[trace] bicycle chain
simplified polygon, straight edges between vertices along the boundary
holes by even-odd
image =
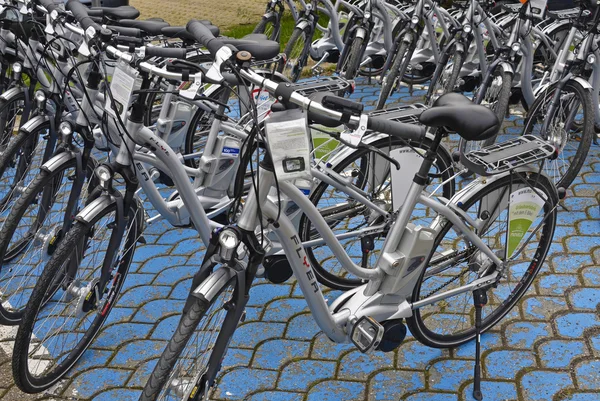
[[[470,269],[467,267],[454,277],[447,282],[434,289],[423,298],[424,299],[428,298],[434,294],[450,285],[452,283],[456,281],[466,274]],[[472,246],[467,249],[461,252],[457,255],[449,256],[442,260],[440,261],[442,262],[447,259],[454,258],[457,256],[462,257],[461,253],[462,254],[466,254],[470,252],[470,251],[476,247]]]

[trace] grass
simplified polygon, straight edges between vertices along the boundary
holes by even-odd
[[[281,50],[283,51],[287,42],[291,36],[295,26],[295,22],[290,12],[285,12],[282,17],[281,23],[280,40],[281,46]],[[241,38],[246,35],[252,33],[254,29],[260,21],[258,21],[254,24],[242,24],[228,28],[222,34],[226,36],[237,38]]]

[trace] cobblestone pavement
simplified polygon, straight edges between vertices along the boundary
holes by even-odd
[[[409,336],[403,345],[393,353],[364,355],[351,346],[331,344],[319,331],[308,312],[300,291],[292,281],[278,286],[260,280],[252,290],[247,320],[236,332],[214,395],[215,400],[283,401],[374,400],[471,400],[474,343],[450,350],[433,349],[422,345]],[[486,400],[554,400],[585,401],[600,400],[600,216],[596,196],[600,189],[600,165],[597,146],[593,145],[586,163],[563,204],[569,211],[561,211],[551,252],[535,283],[512,313],[483,338],[483,389]],[[175,327],[194,273],[203,255],[201,243],[192,230],[174,229],[161,222],[148,227],[145,236],[147,244],[139,246],[124,292],[101,333],[68,378],[47,393],[33,397],[24,395],[12,387],[7,353],[10,349],[10,330],[3,333],[0,351],[0,399],[7,401],[38,399],[57,400],[129,401],[135,400]],[[352,98],[371,103],[376,100],[376,86],[359,85]],[[399,104],[418,100],[423,92],[414,92],[412,99],[406,90],[396,96]],[[516,131],[523,121],[514,117],[503,129]]]

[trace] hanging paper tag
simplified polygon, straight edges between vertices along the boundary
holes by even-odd
[[[105,106],[106,112],[115,118],[119,115],[123,121],[125,121],[127,113],[132,97],[137,77],[139,73],[122,60],[119,60],[115,69],[111,82],[110,89],[115,106],[117,110],[112,109],[113,103],[108,95],[106,97],[106,104]]]
[[[545,202],[546,201],[530,188],[523,188],[510,194],[508,235],[507,258],[511,257],[527,233],[531,225],[538,215]]]
[[[195,77],[195,81],[190,81],[184,82],[180,85],[179,90],[179,94],[183,97],[192,100],[194,100],[198,94],[201,94],[202,84],[200,77]]]
[[[308,130],[305,116],[300,109],[294,109],[273,113],[265,123],[267,141],[277,177],[280,181],[301,178],[310,178],[309,171],[310,167],[309,156],[310,151]]]
[[[392,183],[392,200],[393,210],[396,211],[401,207],[406,199],[409,189],[417,172],[419,170],[423,160],[422,156],[418,154],[412,149],[408,147],[400,147],[402,148],[393,149],[389,152],[389,156],[400,164],[400,171],[381,156],[375,155],[375,161],[372,163],[374,167],[372,174],[372,178],[375,185],[379,185],[385,181],[385,177],[389,171],[391,175]]]
[[[259,121],[261,121],[271,114],[271,106],[276,100],[272,97],[268,91],[259,89],[252,89],[252,95],[254,100],[257,108],[257,112]]]
[[[545,15],[547,6],[547,0],[529,0],[529,2],[530,12],[532,16],[541,19],[543,19]]]

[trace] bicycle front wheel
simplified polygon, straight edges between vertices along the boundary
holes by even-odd
[[[209,292],[217,294],[211,299],[196,298],[182,317],[176,330],[160,358],[144,388],[140,401],[178,401],[192,399],[199,401],[205,400],[204,395],[207,391],[207,381],[213,379],[205,377],[209,361],[227,314],[228,304],[233,297],[237,278],[233,277],[219,288],[215,288]]]
[[[73,159],[52,172],[42,170],[27,188],[23,194],[15,203],[0,232],[0,259],[3,263],[0,273],[0,324],[9,325],[19,324],[23,310],[40,275],[60,241],[64,236],[63,228],[65,216],[77,214],[79,203],[75,200],[72,211],[66,212],[70,198],[87,198],[87,180],[78,195],[72,195],[77,172],[76,160]],[[89,167],[87,177],[91,175],[93,168]]]
[[[285,48],[285,59],[280,62],[279,71],[285,76],[293,82],[295,82],[300,78],[302,71],[306,64],[309,50],[308,43],[310,43],[312,35],[310,26],[303,29],[296,27],[293,32]]]
[[[142,218],[135,203],[128,210],[127,216],[117,215],[114,204],[104,209],[89,223],[76,222],[68,232],[51,257],[33,290],[16,336],[13,357],[13,375],[17,386],[26,393],[38,393],[50,387],[63,377],[84,353],[104,323],[117,299],[132,260],[141,225],[138,220]],[[118,227],[119,219],[126,224],[124,234],[119,238]],[[101,277],[108,280],[102,289]],[[103,268],[109,268],[107,273],[101,276]]]
[[[580,170],[588,153],[594,134],[594,114],[592,101],[591,92],[583,88],[581,84],[574,80],[570,80],[561,89],[558,83],[553,84],[539,94],[531,107],[524,124],[523,134],[537,135],[557,147],[558,155],[557,159],[545,161],[544,170],[557,187],[567,188],[573,182]],[[555,106],[551,107],[558,90],[558,96]]]
[[[414,50],[414,45],[411,43],[403,41],[399,49],[394,56],[394,59],[389,70],[382,80],[382,85],[377,104],[376,109],[383,109],[388,99],[394,91],[398,91],[401,84],[399,77],[403,77],[410,61],[410,59]]]
[[[556,206],[558,202],[555,187],[545,176],[532,174],[524,181],[512,175],[503,177],[485,186],[460,206],[473,219],[483,223],[480,230],[475,232],[478,236],[503,263],[505,267],[497,266],[458,229],[445,219],[439,219],[440,230],[425,268],[415,286],[412,297],[412,304],[457,289],[500,269],[501,277],[496,286],[487,289],[488,302],[482,309],[482,331],[489,330],[512,309],[529,288],[543,264],[551,245],[556,223]],[[419,341],[430,347],[443,348],[455,347],[473,339],[475,335],[475,311],[472,291],[467,291],[415,309],[407,322],[410,331]],[[517,206],[534,211],[529,227],[516,218],[509,224],[509,216],[518,212]],[[531,188],[535,188],[541,199],[545,198],[547,202],[531,203],[532,195]],[[536,214],[536,205],[543,204]]]

